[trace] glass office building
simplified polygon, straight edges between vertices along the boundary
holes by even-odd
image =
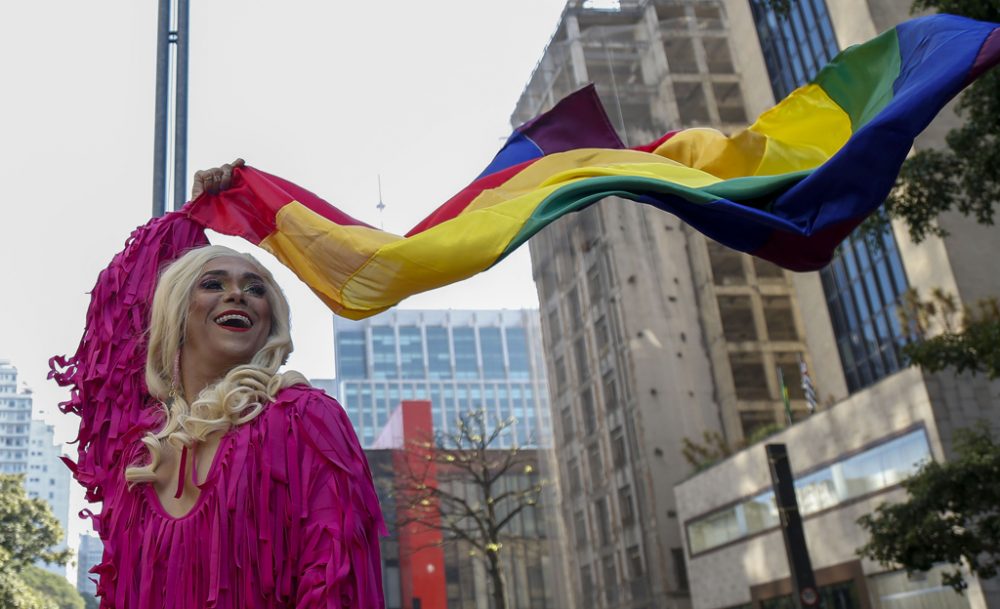
[[[908,285],[892,230],[888,230],[876,237],[866,237],[856,231],[843,243],[831,264],[819,271],[848,388],[853,393],[905,367],[900,350],[907,339],[895,312]],[[815,76],[819,69],[839,52],[825,0],[806,0],[790,3],[787,17],[778,16],[763,0],[751,0],[751,6],[757,31],[775,99],[780,99]]]
[[[454,426],[458,414],[483,407],[492,418],[516,421],[502,437],[499,449],[514,445],[548,447],[550,432],[548,397],[537,310],[392,310],[362,321],[334,318],[337,394],[356,428],[363,447],[370,448],[385,425],[391,413],[403,400],[426,399],[431,401],[435,429],[446,432]]]

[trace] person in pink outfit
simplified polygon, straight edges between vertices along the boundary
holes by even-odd
[[[336,401],[310,386],[300,373],[278,371],[292,350],[288,303],[269,272],[249,255],[206,243],[203,232],[179,211],[141,226],[97,281],[81,346],[72,358],[53,358],[53,378],[73,390],[62,410],[80,415],[79,460],[70,465],[91,501],[103,503],[99,515],[87,512],[104,543],[103,561],[93,569],[102,609],[383,608],[378,537],[386,531],[367,462],[346,413]],[[193,198],[229,187],[233,164],[195,174]]]

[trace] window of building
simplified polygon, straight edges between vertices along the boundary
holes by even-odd
[[[500,328],[492,327],[480,327],[478,330],[483,369],[483,376],[487,379],[500,379],[506,376],[504,361],[503,347]]]
[[[771,80],[771,85],[776,99],[782,99],[793,90],[815,76],[819,69],[837,54],[838,50],[825,0],[806,0],[789,4],[789,17],[777,16],[765,0],[751,0],[751,7],[761,47]]]
[[[726,123],[742,125],[746,124],[747,120],[744,103],[739,82],[714,82],[712,86],[717,106],[720,121]]]
[[[581,305],[579,295],[575,286],[568,294],[567,300],[568,300],[571,325],[571,332],[574,332],[580,328],[583,322]]]
[[[735,73],[727,37],[705,37],[701,39],[705,50],[708,70],[710,74],[730,74]],[[742,98],[740,102],[742,110]]]
[[[791,298],[784,296],[762,296],[763,311],[769,339],[773,341],[797,341],[799,337],[796,328],[792,308]]]
[[[580,405],[585,434],[588,436],[592,435],[596,430],[596,416],[592,389],[588,387],[581,393],[580,400]]]
[[[603,388],[604,407],[607,412],[613,412],[618,406],[618,400],[617,389],[614,370],[608,370],[603,376],[602,384]]]
[[[603,481],[603,467],[599,445],[597,442],[590,444],[587,448],[588,465],[590,470],[590,478],[594,487]]]
[[[394,328],[390,326],[376,326],[371,328],[372,343],[373,379],[384,379],[399,378],[396,349],[396,340]]]
[[[931,456],[925,430],[919,429],[875,446],[812,472],[795,477],[795,489],[800,511],[804,517],[862,496],[881,491],[894,486],[916,473]],[[739,503],[695,519],[687,525],[691,553],[696,554],[777,526],[779,519],[773,491],[767,490]]]
[[[568,443],[572,442],[575,436],[571,407],[567,405],[561,409],[561,423],[564,443]]]
[[[585,515],[583,511],[581,510],[574,513],[574,526],[576,541],[576,546],[579,548],[586,548],[588,544]]]
[[[726,341],[733,342],[756,341],[758,338],[753,313],[751,296],[745,295],[719,295],[717,299],[721,321],[723,326],[723,331]]]
[[[613,461],[613,464],[616,469],[624,467],[627,463],[627,456],[626,441],[622,425],[611,431],[610,437]]]
[[[706,124],[710,122],[710,117],[706,98],[701,81],[688,82],[684,81],[676,81],[672,84],[678,108],[679,117],[681,124],[690,125]]]
[[[610,518],[606,498],[601,498],[594,503],[597,528],[599,535],[599,540],[602,545],[607,545],[611,543]]]
[[[771,398],[766,377],[767,372],[764,368],[763,357],[760,352],[754,351],[750,352],[733,352],[729,354],[729,359],[738,400],[766,400]]]
[[[700,30],[722,29],[722,17],[720,8],[707,3],[699,3],[694,5],[694,12],[697,28]]]
[[[618,580],[615,562],[614,555],[610,555],[602,557],[602,566],[604,585],[605,599],[609,605],[615,605],[618,601],[620,584]]]
[[[592,304],[600,303],[604,298],[605,293],[604,290],[601,270],[599,262],[595,262],[589,269],[587,275],[589,299]],[[590,209],[596,209],[595,206]]]
[[[618,490],[619,505],[622,525],[626,527],[632,526],[635,522],[635,508],[630,486],[624,486]]]
[[[558,306],[551,308],[548,314],[548,329],[550,337],[551,345],[554,346],[559,343],[562,337],[561,319],[560,318]]]
[[[574,353],[577,372],[577,378],[578,382],[585,382],[589,377],[589,365],[586,347],[586,334],[581,334],[574,343]]]
[[[578,460],[574,457],[569,460],[567,466],[571,494],[575,496],[582,490],[582,477]]]
[[[479,378],[479,370],[476,349],[475,329],[470,327],[456,327],[452,332],[454,344],[455,360],[455,377],[461,379]]]
[[[709,259],[715,285],[746,285],[746,277],[744,272],[741,254],[714,241],[707,240]]]
[[[566,386],[567,376],[565,361],[562,356],[558,356],[554,362],[556,384],[557,390],[561,393]]]
[[[881,237],[881,243],[871,243],[864,236],[852,235],[842,244],[830,265],[822,270],[820,274],[849,391],[857,391],[902,368],[903,364],[901,345],[905,343],[906,335],[899,322],[896,311],[908,286],[899,257],[898,249],[890,233]]]
[[[784,282],[785,276],[782,268],[771,262],[757,257],[753,257],[753,262],[756,276],[759,280],[768,281],[768,282],[776,280]]]
[[[531,367],[527,333],[524,327],[507,327],[505,331],[507,346],[509,369],[509,377],[512,379],[527,379],[531,377]]]
[[[365,336],[363,331],[342,331],[336,333],[336,352],[338,364],[338,374],[341,379],[362,379],[367,377],[367,367],[365,345]]]
[[[606,317],[602,315],[594,324],[594,334],[598,353],[602,355],[606,353],[609,345],[609,335]]]
[[[664,52],[666,56],[670,72],[676,74],[698,74],[699,70],[694,47],[693,39],[687,36],[670,35],[664,41]]]
[[[423,343],[420,327],[415,326],[400,326],[399,331],[400,365],[402,378],[409,379],[426,378],[424,366]]]
[[[581,588],[583,603],[586,606],[590,607],[595,605],[595,588],[590,566],[586,565],[581,567],[580,574]]]

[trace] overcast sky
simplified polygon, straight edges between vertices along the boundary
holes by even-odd
[[[424,3],[387,0],[376,2],[192,0],[189,173],[243,156],[250,164],[303,185],[357,218],[401,234],[481,172],[508,133],[510,113],[557,23],[564,0],[442,0]],[[0,181],[5,189],[0,209],[0,359],[10,359],[35,395],[35,411],[43,410],[63,441],[73,438],[75,419],[58,414],[55,404],[65,395],[45,378],[49,356],[73,352],[81,335],[89,288],[131,231],[150,217],[157,1],[124,0],[37,0],[0,5]],[[404,308],[507,308],[538,307],[526,247],[483,276],[404,301]],[[240,241],[224,240],[244,251],[254,251],[276,275],[291,300],[296,351],[289,364],[311,378],[333,376],[331,315],[316,298],[270,256]],[[381,217],[376,209],[378,174],[387,207]]]

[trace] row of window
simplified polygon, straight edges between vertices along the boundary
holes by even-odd
[[[341,379],[428,379],[469,379],[476,378],[499,379],[507,378],[526,379],[531,377],[531,364],[527,333],[524,328],[516,327],[501,328],[495,327],[458,327],[450,328],[443,326],[375,326],[370,328],[370,353],[364,330],[340,330],[336,335],[337,369]]]
[[[932,457],[924,429],[919,429],[802,476],[797,476],[794,484],[800,513],[807,516],[862,496],[892,487],[917,472],[921,465]],[[767,490],[736,504],[695,519],[686,526],[690,553],[694,555],[779,526],[779,517],[773,490]]]
[[[515,419],[515,423],[499,437],[499,448],[517,444],[522,446],[549,445],[550,427],[546,395],[537,395],[531,383],[387,383],[357,383],[347,382],[342,385],[343,401],[348,414],[360,437],[363,446],[370,446],[384,427],[390,415],[402,400],[427,399],[432,403],[434,429],[446,431],[453,427],[459,414],[485,407],[490,418],[502,420]]]

